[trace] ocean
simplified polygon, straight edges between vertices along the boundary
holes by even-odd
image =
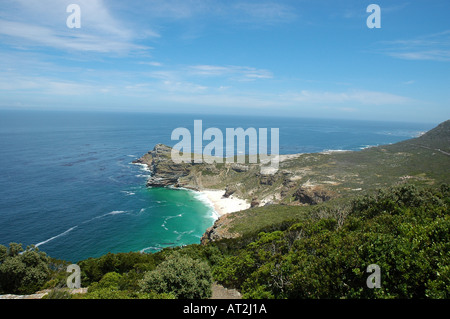
[[[145,187],[150,173],[142,166],[130,163],[160,143],[172,146],[179,142],[170,140],[174,128],[185,127],[193,131],[194,119],[203,120],[203,128],[216,127],[225,132],[225,128],[279,128],[280,154],[319,152],[330,150],[360,150],[367,147],[392,143],[415,137],[436,125],[428,123],[412,123],[357,121],[293,118],[169,114],[36,111],[4,111],[0,115],[0,244],[7,245],[11,242],[21,243],[24,247],[33,244],[52,257],[74,262],[108,253],[136,251],[155,252],[163,248],[198,243],[204,231],[214,223],[216,215],[211,205],[204,196],[194,191]]]

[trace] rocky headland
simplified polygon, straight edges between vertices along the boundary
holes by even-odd
[[[216,190],[222,192],[221,199],[231,198],[245,200],[246,205],[237,206],[232,210],[226,211],[204,235],[202,241],[212,241],[222,238],[231,238],[238,235],[228,231],[232,218],[226,213],[249,208],[253,209],[271,205],[304,206],[318,205],[326,202],[368,193],[382,187],[408,183],[423,185],[433,185],[448,182],[448,167],[450,151],[450,121],[446,121],[423,135],[396,144],[373,147],[358,151],[281,155],[278,170],[264,172],[260,164],[238,163],[174,163],[171,158],[172,147],[160,144],[133,163],[146,165],[151,173],[146,186],[153,187],[181,187],[199,191]]]

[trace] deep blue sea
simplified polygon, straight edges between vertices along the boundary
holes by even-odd
[[[359,150],[369,146],[393,143],[413,137],[434,127],[434,124],[279,118],[192,115],[37,111],[0,111],[0,244],[6,245],[12,242],[22,243],[24,247],[33,243],[52,257],[74,262],[91,257],[97,257],[110,252],[126,252],[133,251],[154,252],[169,246],[199,243],[202,234],[215,221],[215,214],[210,204],[196,192],[183,190],[146,188],[145,184],[149,174],[142,166],[130,164],[133,160],[140,157],[159,143],[174,146],[178,141],[171,141],[171,132],[178,127],[185,127],[193,131],[194,119],[203,119],[203,128],[216,127],[225,132],[225,128],[280,128],[280,154],[319,152],[327,150]]]

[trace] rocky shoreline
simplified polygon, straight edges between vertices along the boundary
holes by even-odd
[[[234,192],[233,188],[229,187],[223,190],[213,189],[206,189],[201,186],[201,179],[193,171],[194,166],[199,164],[183,163],[179,164],[175,163],[171,160],[171,148],[162,144],[157,144],[152,150],[140,158],[132,162],[133,164],[146,165],[151,174],[146,183],[146,187],[169,187],[190,189],[195,191],[202,192],[210,200],[213,205],[215,210],[219,217],[215,222],[214,225],[206,230],[201,239],[201,243],[205,244],[206,242],[220,239],[233,237],[233,235],[228,233],[224,226],[227,220],[227,214],[246,209],[252,207],[246,201],[235,196],[233,196]],[[241,166],[237,169],[245,171]]]
[[[172,161],[171,156],[172,148],[162,144],[157,144],[152,150],[133,162],[134,164],[145,165],[152,174],[147,181],[147,187],[166,187],[185,188],[197,191],[202,191],[208,189],[225,190],[224,197],[228,198],[232,195],[249,201],[252,207],[281,203],[286,198],[294,198],[293,204],[312,205],[333,199],[337,194],[331,191],[324,185],[317,185],[308,181],[301,183],[300,179],[308,172],[306,168],[301,171],[299,175],[287,170],[280,170],[275,173],[265,174],[260,172],[261,166],[257,164],[228,163],[224,164],[188,163],[176,163]],[[281,156],[281,162],[293,161],[303,154]],[[326,181],[327,185],[337,184],[333,181]],[[251,185],[245,185],[250,181]]]
[[[151,173],[151,177],[147,181],[147,187],[165,187],[169,186],[180,187],[185,187],[188,185],[180,185],[179,182],[180,177],[188,176],[191,170],[191,164],[182,163],[178,165],[171,160],[171,148],[162,144],[157,144],[152,150],[140,158],[131,163],[146,165]]]
[[[172,148],[163,144],[157,144],[152,150],[133,162],[135,164],[144,165],[151,174],[146,183],[147,187],[164,187],[183,188],[203,192],[213,204],[219,218],[212,227],[207,230],[202,238],[202,242],[212,241],[224,238],[230,238],[234,236],[228,232],[225,226],[229,219],[226,214],[251,208],[275,204],[302,205],[315,205],[339,196],[327,186],[337,184],[333,181],[326,181],[326,185],[313,183],[308,179],[302,182],[308,172],[308,168],[303,168],[298,172],[282,169],[274,173],[263,173],[260,164],[222,163],[215,163],[211,164],[190,162],[186,163],[176,163],[172,161]],[[280,162],[284,165],[297,160],[302,156],[309,156],[304,154],[280,155]]]

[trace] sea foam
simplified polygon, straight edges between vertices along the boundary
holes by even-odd
[[[52,237],[44,241],[34,245],[36,246],[34,247],[38,247],[47,243],[55,239],[65,235],[72,231],[73,230],[78,227],[78,225],[73,227],[72,227],[67,230],[66,231],[62,233]]]
[[[220,216],[216,211],[214,205],[214,204],[208,197],[205,193],[192,191],[194,198],[195,198],[203,203],[208,207],[210,208],[210,213],[213,220],[217,220]]]

